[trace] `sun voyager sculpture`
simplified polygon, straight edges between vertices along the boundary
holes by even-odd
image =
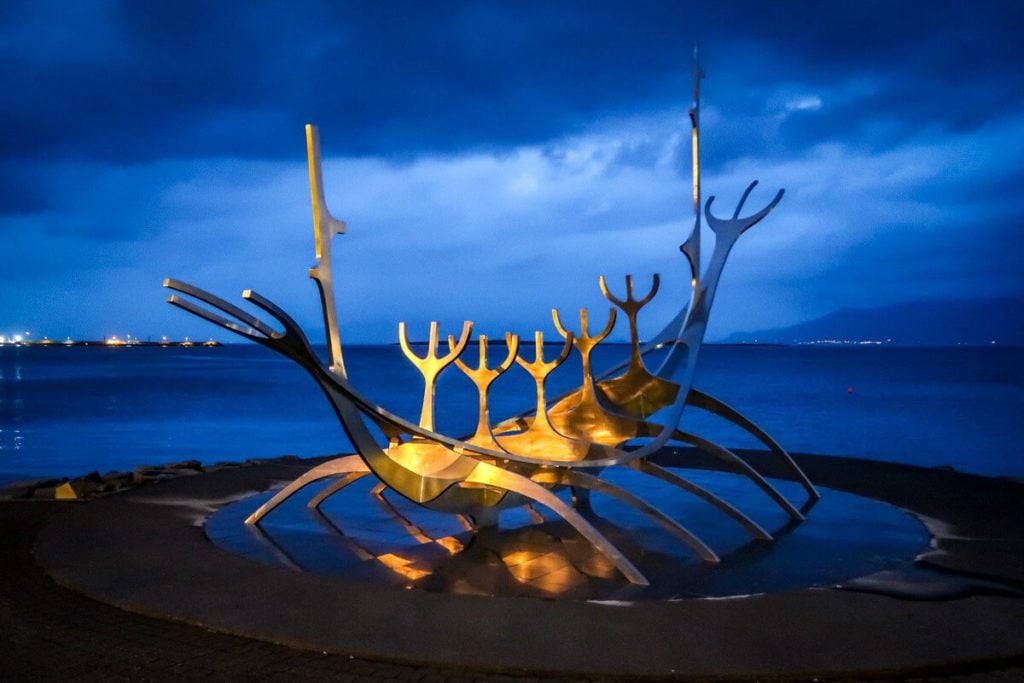
[[[633,584],[647,585],[647,577],[580,512],[593,490],[639,510],[687,546],[707,564],[720,562],[712,546],[640,497],[600,476],[610,468],[628,468],[673,486],[680,494],[699,497],[742,526],[754,539],[773,540],[771,534],[737,507],[678,473],[653,462],[652,457],[670,442],[687,444],[712,455],[724,468],[749,478],[794,521],[803,521],[803,513],[749,463],[726,447],[678,428],[686,406],[712,413],[752,434],[785,466],[813,503],[820,495],[789,454],[764,431],[732,407],[693,387],[696,365],[717,288],[729,253],[740,236],[768,215],[784,195],[781,189],[763,209],[746,216],[740,215],[756,180],[746,190],[728,219],[713,214],[713,195],[702,208],[699,164],[700,70],[695,58],[693,102],[688,114],[691,120],[694,226],[680,248],[691,277],[691,296],[656,337],[641,345],[636,317],[658,292],[660,280],[654,273],[649,291],[637,299],[631,275],[625,278],[625,297],[619,298],[602,276],[598,286],[614,307],[600,332],[591,331],[586,309],[581,311],[578,332],[552,310],[554,326],[564,342],[557,357],[546,358],[543,332],[536,331],[533,359],[522,357],[518,336],[506,333],[502,362],[493,365],[487,336],[478,336],[476,363],[468,362],[472,324],[466,321],[457,338],[449,334],[442,346],[437,323],[431,323],[426,354],[418,357],[409,342],[405,324],[399,323],[399,341],[403,352],[422,374],[424,387],[421,415],[415,424],[371,400],[351,382],[344,363],[332,274],[333,239],[346,232],[346,224],[330,215],[325,199],[317,128],[306,126],[316,260],[309,274],[318,286],[325,321],[328,363],[322,361],[299,326],[285,311],[255,292],[247,291],[241,296],[275,320],[279,328],[200,288],[168,278],[163,285],[189,298],[172,294],[169,302],[223,328],[269,348],[297,363],[316,380],[357,452],[319,464],[277,492],[245,521],[255,526],[285,500],[314,481],[330,480],[308,503],[314,508],[359,478],[372,474],[380,483],[421,506],[464,516],[477,528],[496,525],[501,509],[542,504],[566,521]],[[434,395],[437,376],[454,364],[478,388],[477,427],[471,436],[450,436],[435,430]],[[492,425],[487,405],[492,382],[516,363],[536,381],[536,401],[534,410]],[[591,370],[591,352],[616,326],[617,310],[623,312],[630,334],[630,357],[598,377]],[[546,380],[574,350],[581,355],[583,372],[579,388],[550,401],[545,392]],[[709,264],[701,271],[701,213],[715,236]],[[556,493],[571,490],[569,502]]]

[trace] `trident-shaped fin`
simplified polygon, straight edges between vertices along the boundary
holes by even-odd
[[[573,338],[576,347],[581,350],[581,353],[587,352],[608,336],[614,327],[616,320],[616,310],[612,307],[609,311],[609,319],[604,329],[598,334],[591,336],[589,332],[588,315],[587,309],[580,309],[581,332],[576,334],[567,331],[562,323],[557,309],[552,309],[552,317],[554,325],[562,337],[568,339]]]
[[[398,330],[400,346],[406,357],[420,372],[424,379],[425,386],[419,426],[424,430],[434,431],[434,391],[436,378],[442,370],[455,361],[465,348],[472,331],[472,322],[468,321],[464,322],[459,341],[447,355],[440,357],[436,354],[439,335],[437,321],[431,321],[430,327],[428,347],[424,357],[419,357],[411,348],[408,340],[405,322],[400,322]]]
[[[498,450],[502,450],[494,438],[490,428],[488,404],[489,389],[494,380],[510,368],[518,355],[519,337],[507,332],[505,338],[508,351],[506,358],[495,368],[487,368],[488,339],[486,335],[478,335],[479,351],[479,366],[473,369],[457,357],[454,361],[456,365],[474,384],[478,391],[478,423],[474,435],[466,442]],[[457,349],[458,345],[453,335],[447,337],[449,349],[453,352]]]
[[[478,335],[479,355],[479,363],[477,368],[471,368],[459,358],[455,358],[455,363],[462,371],[473,379],[477,378],[493,380],[508,369],[518,356],[519,336],[511,333],[506,333],[505,337],[508,353],[506,357],[497,368],[489,369],[487,363],[488,337],[484,335]],[[454,352],[457,348],[458,344],[451,334],[447,338],[450,351]]]
[[[632,275],[625,275],[627,294],[625,300],[621,300],[611,293],[606,284],[605,276],[599,276],[599,285],[605,298],[617,306],[627,314],[634,316],[644,306],[652,300],[657,293],[660,287],[660,275],[656,272],[653,276],[652,286],[647,295],[639,300],[635,299],[634,294]]]
[[[613,295],[608,288],[603,275],[599,276],[599,285],[604,297],[626,313],[629,326],[631,345],[631,364],[642,364],[639,348],[639,339],[637,323],[637,316],[639,311],[652,300],[659,290],[660,286],[660,276],[656,272],[653,276],[652,286],[647,295],[637,301],[634,295],[632,275],[626,275],[626,299],[622,300]]]
[[[638,300],[634,296],[632,276],[626,275],[626,300],[619,299],[609,291],[604,276],[599,277],[599,283],[604,296],[626,313],[629,322],[631,349],[629,365],[624,373],[612,379],[605,380],[598,385],[603,397],[619,409],[631,415],[644,418],[674,402],[679,390],[678,385],[654,376],[645,367],[640,350],[637,317],[640,310],[654,298],[660,287],[660,276],[655,272],[651,288],[646,296]]]
[[[525,360],[520,355],[516,357],[515,361],[535,379],[537,395],[536,414],[531,429],[543,429],[553,432],[548,420],[545,391],[545,381],[549,374],[566,360],[573,346],[574,336],[571,332],[567,333],[563,347],[557,358],[552,361],[544,361],[544,340],[542,331],[535,331],[535,360],[531,362]]]
[[[580,333],[574,334],[566,329],[562,323],[557,309],[552,309],[552,316],[554,324],[560,335],[567,339],[574,339],[574,344],[580,352],[582,359],[583,381],[582,387],[581,402],[594,402],[594,388],[591,364],[591,353],[594,347],[608,336],[614,327],[618,315],[614,308],[610,308],[608,320],[603,330],[595,335],[590,335],[587,309],[580,309]]]
[[[539,377],[544,378],[567,358],[573,346],[574,336],[571,332],[565,333],[565,342],[559,355],[555,360],[544,362],[544,339],[542,331],[535,331],[535,360],[531,362],[525,360],[520,356],[515,357],[516,362],[535,378]]]
[[[527,361],[520,355],[516,357],[516,362],[528,372],[535,382],[537,398],[535,414],[526,431],[517,434],[499,435],[498,440],[500,446],[509,453],[541,458],[554,461],[576,461],[586,459],[591,448],[590,443],[568,438],[553,427],[549,417],[545,392],[545,382],[550,373],[565,361],[573,346],[573,334],[569,332],[558,357],[551,361],[544,361],[544,348],[543,333],[538,330],[535,334],[535,361]]]

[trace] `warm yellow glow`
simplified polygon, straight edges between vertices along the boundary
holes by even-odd
[[[586,581],[585,576],[575,568],[568,558],[561,552],[514,551],[501,556],[511,576],[520,582],[548,593],[555,594],[563,593]]]
[[[394,554],[390,553],[388,554],[379,556],[377,559],[383,564],[393,571],[412,580],[417,580],[429,575],[430,572],[414,568],[409,566],[412,561]]]
[[[544,554],[540,552],[520,551],[515,551],[502,556],[502,559],[506,566],[512,567],[536,559]]]
[[[307,144],[308,169],[311,193],[315,243],[315,255],[318,260],[322,258],[323,254],[324,237],[322,233],[321,220],[321,209],[323,202],[322,198],[323,192],[322,187],[320,150],[318,129],[314,126],[307,124],[305,128]]]
[[[453,555],[457,554],[465,548],[464,544],[454,537],[450,536],[438,539],[437,539],[436,543],[447,550],[447,551]]]

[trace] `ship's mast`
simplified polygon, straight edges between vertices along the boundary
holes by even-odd
[[[698,47],[695,45],[693,52],[693,100],[689,112],[691,124],[692,146],[692,171],[693,193],[694,225],[693,230],[683,249],[690,260],[693,273],[693,284],[695,293],[699,285],[700,271],[701,204],[699,137],[700,99],[700,80],[705,76],[700,67]]]

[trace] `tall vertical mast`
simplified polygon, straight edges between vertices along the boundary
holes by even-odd
[[[314,279],[320,292],[323,311],[328,352],[330,356],[330,370],[341,379],[347,379],[343,358],[335,305],[332,275],[331,248],[334,236],[346,233],[346,224],[331,215],[326,205],[322,177],[322,168],[318,130],[315,126],[306,124],[307,152],[314,229],[316,264],[309,272],[310,277]]]
[[[694,222],[693,231],[683,250],[690,260],[693,273],[693,284],[695,293],[699,284],[700,272],[701,197],[700,184],[699,127],[700,103],[700,81],[704,74],[700,67],[698,49],[695,45],[693,52],[693,100],[689,112],[691,124],[692,144],[692,171]]]

